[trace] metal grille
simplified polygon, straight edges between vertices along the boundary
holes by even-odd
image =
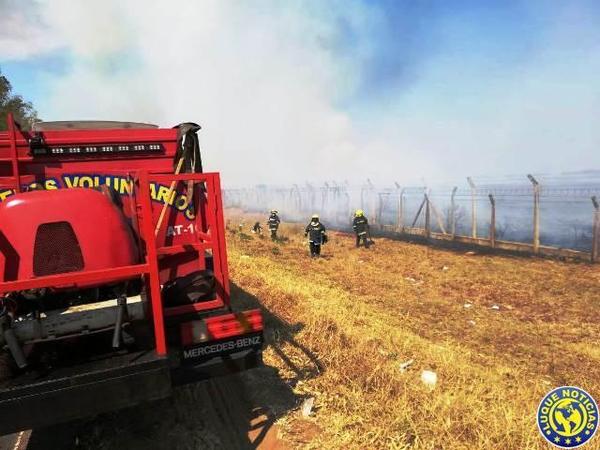
[[[54,222],[41,224],[37,229],[35,242],[33,264],[33,271],[36,276],[42,276],[77,271],[82,270],[84,266],[83,258],[80,247],[72,226],[67,222]]]

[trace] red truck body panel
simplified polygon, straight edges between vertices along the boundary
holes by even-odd
[[[0,281],[10,281],[30,279],[36,276],[84,270],[96,270],[133,265],[139,262],[138,251],[130,228],[120,211],[106,195],[91,189],[76,188],[67,190],[35,191],[10,196],[0,204],[0,228],[4,238],[0,241]],[[50,239],[46,240],[46,248],[38,248],[43,245],[44,237],[37,233],[39,224],[50,224],[47,228]],[[34,257],[36,247],[38,253],[43,252],[43,262],[36,264]],[[78,254],[78,261],[68,261],[73,253]],[[66,227],[67,237],[62,230]]]
[[[9,130],[0,134],[0,249],[4,255],[1,262],[0,293],[36,288],[42,286],[59,287],[63,286],[80,287],[95,283],[141,275],[146,281],[151,304],[158,354],[166,354],[164,318],[207,311],[230,306],[230,294],[220,181],[218,173],[173,174],[177,144],[177,129],[115,129],[42,131],[40,135],[22,131],[9,118]],[[62,221],[67,217],[77,228],[77,234],[83,236],[82,253],[93,256],[93,262],[81,270],[39,277],[35,275],[31,261],[31,248],[16,247],[11,241],[33,242],[34,227],[41,222]],[[216,297],[212,300],[167,308],[161,304],[161,285],[192,271],[205,269],[210,259],[216,282]],[[134,263],[134,251],[130,248],[114,248],[113,237],[126,233],[123,222],[105,202],[86,201],[103,195],[83,188],[96,188],[104,185],[111,187],[118,195],[122,204],[121,212],[130,223],[140,241],[141,258]],[[155,236],[155,227],[164,204],[168,213]],[[31,143],[41,136],[45,150],[39,153]],[[35,184],[42,185],[47,191],[21,193]],[[191,180],[195,183],[190,202],[186,187]],[[18,209],[25,204],[36,206],[22,215]],[[77,211],[83,202],[95,205],[89,210]],[[20,260],[18,269],[8,263],[12,254],[13,259]],[[251,330],[262,331],[262,321],[257,321]],[[174,181],[175,189],[169,196],[170,186]]]
[[[78,148],[81,152],[44,155],[32,155],[29,142],[33,134],[15,129],[0,133],[0,203],[33,185],[38,184],[49,190],[109,186],[122,198],[124,214],[135,221],[135,206],[132,202],[133,178],[142,171],[150,173],[173,173],[173,161],[176,151],[177,129],[120,129],[43,131],[43,138],[49,149],[65,151]],[[182,192],[183,183],[179,184],[175,193],[168,198],[169,184],[150,181],[150,195],[152,203],[152,221],[157,222],[162,206],[167,202],[169,213],[156,239],[157,245],[183,245],[193,242],[193,205],[188,205]],[[191,263],[189,256],[176,255],[162,260],[159,266],[161,285],[176,276],[180,276],[197,269],[203,258]],[[145,146],[146,150],[118,151],[123,145],[128,147]],[[92,153],[83,153],[87,149],[97,149]],[[160,150],[148,150],[150,146],[155,146]],[[200,219],[204,219],[206,214],[200,213]],[[110,147],[114,151],[103,151]]]

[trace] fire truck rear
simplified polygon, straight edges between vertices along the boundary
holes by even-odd
[[[37,124],[32,131],[24,132],[9,116],[8,131],[0,134],[0,434],[72,420],[169,396],[176,385],[251,368],[261,364],[262,318],[259,310],[233,312],[231,305],[219,174],[202,172],[196,125],[188,122],[168,130],[145,124],[110,122],[57,122]]]

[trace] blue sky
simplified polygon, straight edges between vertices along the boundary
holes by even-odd
[[[433,61],[443,60],[438,68],[444,76],[453,77],[468,68],[470,81],[463,78],[452,80],[454,86],[464,87],[476,79],[481,79],[517,69],[535,49],[536,41],[545,31],[544,10],[536,17],[526,3],[512,1],[402,2],[387,0],[379,2],[367,1],[357,2],[361,9],[374,15],[375,26],[366,28],[350,22],[348,15],[334,10],[338,6],[325,7],[313,4],[315,15],[331,15],[335,31],[330,38],[322,41],[322,45],[334,54],[336,58],[346,62],[360,71],[360,81],[351,92],[346,92],[338,99],[342,106],[357,109],[366,104],[384,101],[390,90],[407,89],[418,82],[420,70]],[[44,77],[49,74],[59,76],[67,71],[73,59],[68,48],[59,49],[28,58],[8,58],[1,61],[1,69],[11,80],[17,91],[24,93],[37,104],[44,104]],[[595,11],[594,3],[590,1],[585,10]]]
[[[69,57],[67,53],[62,51],[56,51],[49,55],[37,56],[33,58],[24,60],[8,60],[1,62],[0,69],[5,76],[10,80],[15,92],[22,95],[37,105],[44,103],[44,93],[45,87],[44,85],[45,75],[50,74],[59,76],[65,72],[69,62]]]
[[[266,0],[250,2],[178,2],[179,15],[162,6],[128,5],[116,1],[94,2],[91,8],[75,7],[68,1],[0,4],[13,11],[0,17],[0,70],[12,80],[15,90],[36,104],[43,118],[91,117],[154,121],[169,125],[184,115],[197,115],[208,124],[206,139],[215,151],[214,162],[239,183],[252,181],[246,170],[225,165],[228,160],[259,152],[276,162],[277,171],[257,166],[254,177],[269,177],[279,182],[295,178],[347,178],[357,172],[387,181],[397,178],[440,178],[473,174],[494,174],[600,168],[600,133],[595,125],[600,109],[600,3],[591,1],[339,1],[277,2]],[[326,167],[312,165],[302,155],[308,149],[321,155]],[[32,24],[31,31],[14,23]]]

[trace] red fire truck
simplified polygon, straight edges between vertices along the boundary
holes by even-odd
[[[0,434],[62,422],[169,396],[173,386],[255,367],[261,363],[262,317],[259,310],[234,312],[231,305],[219,174],[202,172],[197,133],[200,127],[188,122],[169,129],[146,124],[115,122],[42,122],[26,132],[9,116],[8,131],[0,133]]]

